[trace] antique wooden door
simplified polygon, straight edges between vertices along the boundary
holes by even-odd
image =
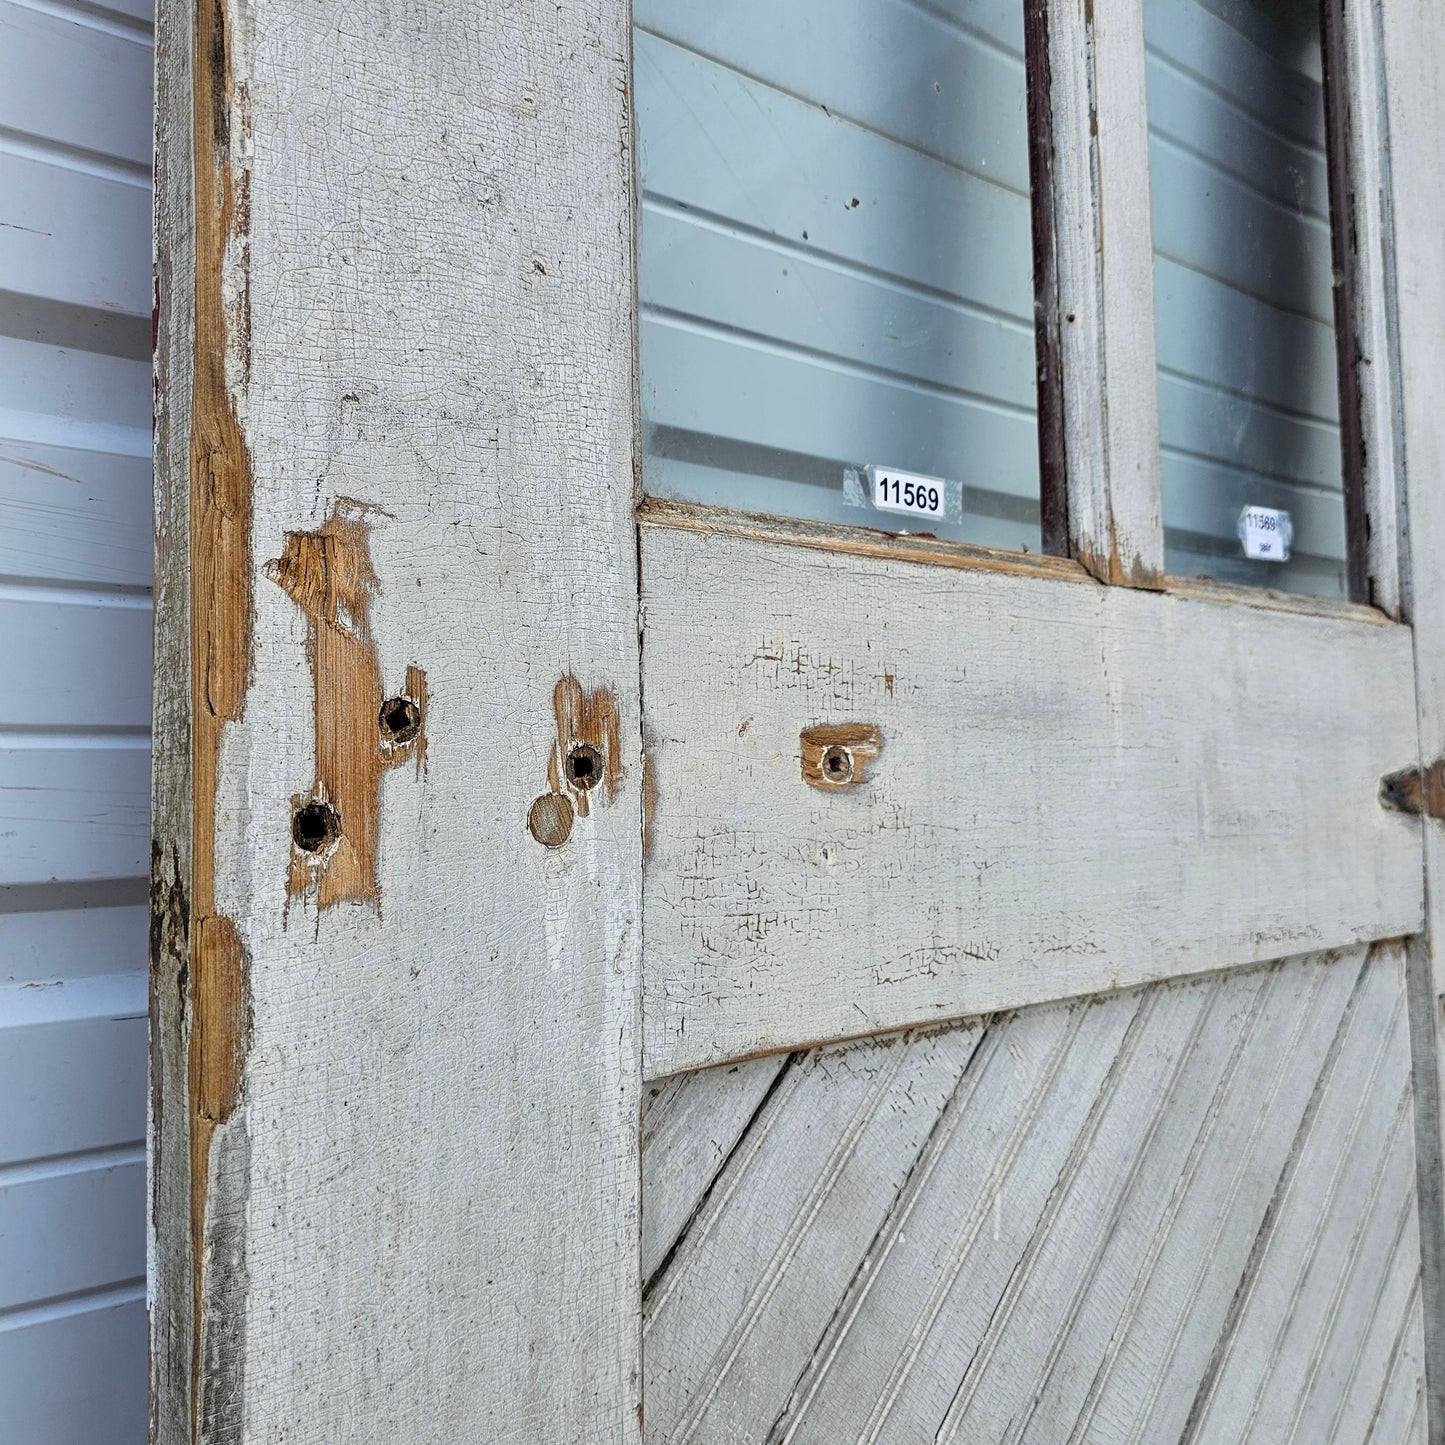
[[[157,687],[152,993],[153,1437],[159,1441],[1354,1441],[1441,1438],[1437,927],[1445,733],[1445,538],[1443,41],[1424,1],[1257,5],[1251,0],[1002,0],[481,6],[164,0],[158,33]]]

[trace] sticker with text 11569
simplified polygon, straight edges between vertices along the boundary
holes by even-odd
[[[870,488],[870,498],[874,507],[882,510],[944,520],[947,514],[946,484],[942,479],[870,465],[867,469]]]
[[[1250,506],[1242,509],[1238,523],[1238,532],[1245,556],[1250,559],[1277,562],[1287,561],[1292,540],[1292,522],[1288,511]]]

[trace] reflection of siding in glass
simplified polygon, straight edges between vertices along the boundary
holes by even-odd
[[[636,0],[635,69],[641,176],[641,353],[646,487],[650,493],[739,508],[1038,550],[1038,472],[1028,164],[1021,0],[952,0],[928,7],[904,0]],[[844,500],[843,472],[871,462],[963,482],[965,519],[953,526],[858,509]]]
[[[1170,571],[1332,596],[1345,595],[1345,546],[1318,3],[1314,0],[1145,0],[1166,560]],[[1235,523],[1246,504],[1287,509],[1294,522],[1294,550],[1287,565],[1245,561]]]

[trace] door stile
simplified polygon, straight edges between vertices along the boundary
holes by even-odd
[[[620,1],[526,13],[445,0],[419,9],[379,0],[163,0],[158,9],[156,716],[151,1088],[152,1439],[161,1444],[276,1439],[637,1441],[641,1413],[638,1150],[642,788],[633,479],[636,425],[628,5]]]
[[[1330,98],[1332,131],[1342,135],[1345,154],[1341,221],[1348,229],[1353,303],[1336,325],[1353,326],[1354,376],[1342,376],[1342,407],[1357,409],[1364,516],[1363,532],[1347,536],[1352,572],[1363,569],[1365,595],[1358,598],[1399,619],[1402,605],[1404,449],[1402,425],[1400,359],[1396,304],[1395,247],[1387,91],[1379,5],[1370,4],[1331,5],[1326,10],[1336,17],[1342,40],[1343,73]],[[1347,396],[1345,386],[1354,386],[1355,397]]]
[[[1392,534],[1398,548],[1401,611],[1414,630],[1420,759],[1422,767],[1445,755],[1445,484],[1445,417],[1439,400],[1445,388],[1445,82],[1438,67],[1439,15],[1431,0],[1360,6],[1377,23],[1384,104],[1379,111],[1389,170],[1382,257],[1393,272],[1379,325],[1397,341],[1399,453],[1403,460],[1398,523]],[[1445,1212],[1441,1170],[1441,1010],[1445,1001],[1445,841],[1440,820],[1424,817],[1425,931],[1411,940],[1408,959],[1417,1106],[1430,1441],[1445,1440]],[[1367,419],[1384,404],[1364,408]],[[1383,518],[1371,516],[1377,534]]]
[[[1147,111],[1142,0],[1095,6],[1087,0],[1067,0],[1060,4],[1029,4],[1029,44],[1037,49],[1047,30],[1047,67],[1033,57],[1030,66],[1036,85],[1046,70],[1050,91],[1053,254],[1035,258],[1051,264],[1057,275],[1056,315],[1043,302],[1042,334],[1058,333],[1058,378],[1062,401],[1069,551],[1104,583],[1158,589],[1164,572]],[[1050,407],[1044,405],[1039,422],[1047,442]],[[1056,482],[1057,468],[1044,467],[1044,487]]]

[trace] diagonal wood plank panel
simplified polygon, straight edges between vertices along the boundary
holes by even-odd
[[[1401,950],[1387,945],[1284,961],[1254,970],[977,1019],[958,1027],[884,1036],[675,1077],[652,1089],[643,1123],[645,1436],[654,1445],[820,1445],[935,1442],[1357,1442],[1423,1440],[1420,1258]]]

